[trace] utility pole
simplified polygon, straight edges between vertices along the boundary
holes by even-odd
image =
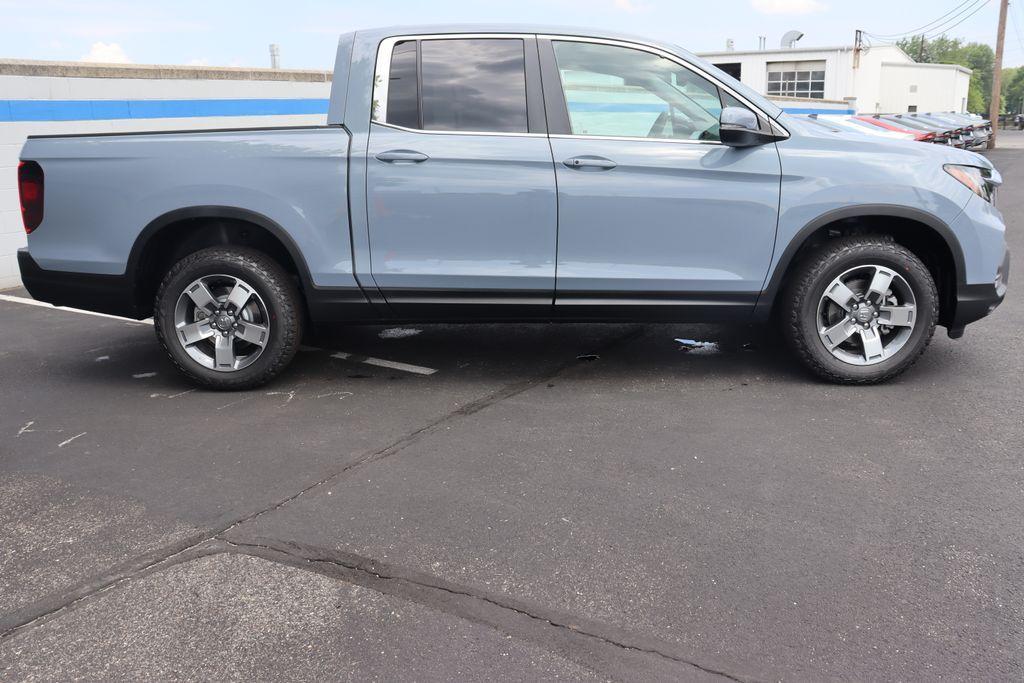
[[[925,37],[922,33],[919,38],[918,53],[918,62],[923,64],[924,60]]]
[[[990,107],[989,112],[989,119],[992,125],[992,131],[986,149],[994,149],[996,145],[996,138],[999,120],[1001,91],[1001,76],[1008,5],[1008,0],[1001,0],[998,27]]]
[[[856,69],[860,67],[860,56],[863,49],[862,30],[855,30],[855,37],[853,55],[853,68]]]

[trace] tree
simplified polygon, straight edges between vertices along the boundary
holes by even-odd
[[[1019,113],[1024,111],[1024,67],[1004,68],[1002,75],[1002,99],[1005,111],[1012,113]]]
[[[901,39],[897,44],[901,49],[918,62],[956,64],[972,69],[972,73],[968,93],[968,110],[973,111],[983,111],[987,112],[991,96],[994,62],[994,53],[991,47],[986,44],[977,42],[965,43],[960,38],[950,38],[944,35],[926,41],[923,36],[918,36]]]

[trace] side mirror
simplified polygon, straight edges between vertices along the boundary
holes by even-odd
[[[757,116],[749,110],[743,107],[727,106],[722,109],[720,116],[720,141],[727,146],[736,147],[748,147],[760,145],[779,140],[779,136],[761,130]]]

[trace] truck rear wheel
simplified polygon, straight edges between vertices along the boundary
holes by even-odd
[[[795,275],[785,293],[781,321],[784,335],[801,360],[818,375],[832,382],[848,384],[869,384],[888,380],[902,373],[918,359],[932,338],[938,314],[938,293],[932,276],[920,259],[906,248],[884,237],[867,235],[847,237],[831,240],[806,256],[796,268]]]
[[[273,260],[261,252],[249,248],[213,247],[190,254],[175,264],[163,279],[156,296],[154,315],[157,336],[174,364],[193,381],[209,388],[226,390],[252,388],[265,383],[280,373],[294,357],[301,339],[303,322],[299,292],[289,275]]]

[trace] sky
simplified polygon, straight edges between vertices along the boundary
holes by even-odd
[[[855,28],[881,36],[904,34],[929,25],[925,33],[934,34],[962,20],[948,35],[995,45],[999,0],[433,0],[276,0],[0,0],[0,58],[237,66],[269,66],[268,44],[279,44],[283,68],[331,69],[338,34],[355,29],[399,24],[505,22],[583,26],[627,32],[675,43],[695,52],[722,50],[730,37],[738,49],[756,49],[759,35],[766,36],[768,48],[778,47],[782,35],[791,28],[805,32],[799,46],[852,45]],[[1024,65],[1024,0],[1011,3],[1007,31],[1004,66]]]

